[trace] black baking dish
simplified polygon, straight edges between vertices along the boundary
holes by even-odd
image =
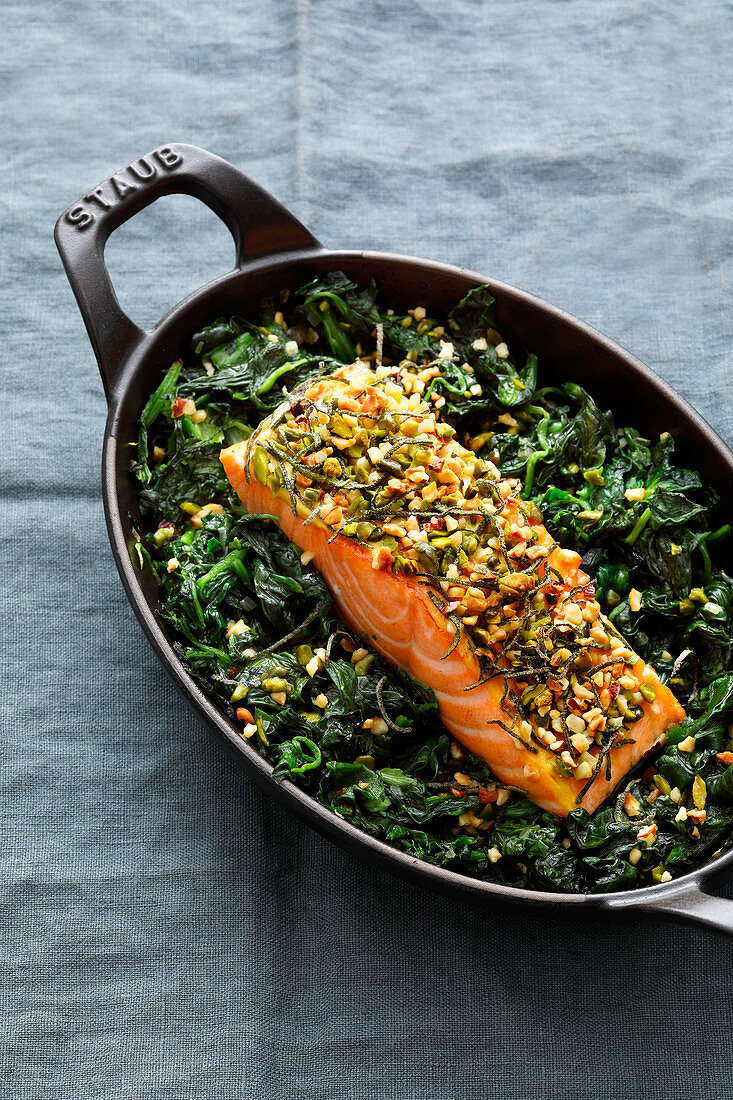
[[[204,693],[182,665],[155,614],[158,595],[154,579],[134,566],[130,551],[138,509],[135,486],[129,474],[129,443],[137,439],[137,423],[143,405],[169,363],[185,354],[192,333],[221,314],[245,314],[271,293],[299,286],[317,273],[338,268],[360,282],[374,277],[385,295],[397,306],[420,302],[431,311],[447,307],[476,285],[488,283],[496,299],[498,325],[507,338],[539,352],[547,382],[565,380],[571,363],[573,380],[590,388],[597,401],[613,406],[623,392],[625,416],[649,433],[672,430],[682,457],[697,467],[719,492],[725,513],[733,512],[733,455],[709,426],[678,394],[625,350],[571,316],[529,294],[484,276],[435,262],[386,253],[326,250],[293,216],[261,188],[222,159],[194,146],[176,143],[160,147],[114,174],[66,211],[56,223],[56,241],[98,361],[109,405],[103,453],[103,493],[109,535],[118,570],[134,611],[163,664],[193,706],[267,792],[323,834],[368,861],[428,889],[480,904],[508,903],[579,914],[627,909],[653,910],[683,917],[733,934],[733,902],[705,893],[704,885],[731,877],[733,850],[726,851],[693,872],[655,887],[602,895],[561,894],[513,888],[475,879],[422,862],[373,838],[333,814],[289,782],[273,781],[272,767]],[[236,245],[235,269],[184,299],[149,331],[141,331],[121,310],[104,263],[104,244],[115,229],[159,197],[174,193],[192,194],[213,210],[229,227]]]

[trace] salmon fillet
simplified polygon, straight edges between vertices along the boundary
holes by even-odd
[[[486,761],[500,782],[522,790],[539,806],[563,817],[579,804],[591,812],[611,793],[622,777],[663,739],[666,728],[685,717],[679,702],[601,613],[579,555],[556,545],[536,509],[519,498],[519,485],[459,444],[451,428],[440,423],[404,374],[358,362],[314,382],[289,397],[248,439],[221,452],[228,480],[249,511],[276,515],[285,534],[306,554],[327,582],[342,620],[380,654],[434,691],[443,723],[460,743]]]

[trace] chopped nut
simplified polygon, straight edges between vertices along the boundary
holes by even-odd
[[[195,404],[191,399],[177,398],[171,403],[171,414],[174,419],[178,419],[185,415],[190,416],[197,411]]]
[[[227,625],[226,637],[228,641],[231,637],[240,635],[250,628],[245,624],[243,618],[238,620],[229,620]]]
[[[196,513],[191,515],[190,521],[192,526],[199,529],[202,527],[202,517],[208,514],[223,514],[224,510],[223,506],[217,503],[208,503],[199,509]],[[187,511],[190,509],[183,509]],[[183,504],[181,507],[184,508]]]
[[[564,616],[565,620],[575,626],[579,626],[583,621],[583,616],[582,609],[577,603],[568,603],[564,609]]]
[[[640,812],[640,802],[629,792],[627,792],[624,798],[623,807],[628,817],[633,818],[638,817]]]
[[[656,842],[658,831],[658,827],[655,822],[652,824],[642,827],[637,834],[637,839],[648,847],[650,847]]]
[[[322,659],[316,653],[305,665],[305,669],[309,676],[309,677],[313,678],[319,670],[323,667],[324,663]]]
[[[580,736],[585,734],[586,726],[584,719],[579,716],[571,713],[566,720],[567,727],[573,735]],[[587,743],[584,748],[578,748],[577,751],[582,752],[587,749]],[[571,737],[571,743],[575,744],[573,737]]]
[[[385,547],[379,547],[374,554],[372,560],[372,568],[377,569],[387,569],[394,562],[394,555]]]

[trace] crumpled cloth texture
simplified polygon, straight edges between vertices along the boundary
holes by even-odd
[[[56,216],[113,171],[166,141],[185,141],[211,148],[267,187],[328,245],[401,251],[464,265],[535,292],[612,335],[673,384],[733,443],[731,383],[733,240],[732,4],[721,1],[555,0],[308,0],[90,3],[6,0],[4,14],[0,248],[3,666],[0,790],[0,1093],[9,1100],[250,1100],[627,1100],[727,1100],[733,1096],[730,941],[712,931],[639,915],[572,924],[564,915],[478,910],[424,893],[365,867],[282,812],[237,770],[163,674],[128,606],[107,545],[99,475],[105,404],[97,367],[51,238]],[[150,325],[183,295],[232,266],[233,245],[225,227],[193,198],[170,198],[145,211],[111,237],[106,256],[123,306],[138,323]]]

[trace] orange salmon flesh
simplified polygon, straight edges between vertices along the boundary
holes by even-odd
[[[682,706],[649,665],[635,654],[628,663],[630,675],[655,698],[638,703],[644,712],[630,727],[629,742],[615,746],[591,783],[558,769],[558,754],[540,743],[524,744],[504,728],[511,720],[502,702],[506,685],[505,677],[497,675],[481,683],[481,669],[474,649],[462,629],[455,645],[456,627],[431,598],[428,586],[409,573],[393,571],[389,563],[376,565],[374,550],[351,537],[335,533],[334,527],[308,515],[303,506],[294,509],[287,489],[263,483],[255,473],[254,453],[257,439],[267,433],[269,420],[262,422],[251,439],[222,450],[221,459],[229,481],[249,512],[276,515],[284,534],[304,552],[312,555],[312,563],[328,584],[340,616],[353,632],[388,660],[434,691],[443,724],[463,746],[486,761],[500,782],[522,790],[540,807],[564,817],[579,804],[592,813],[611,793],[626,773],[663,740],[666,730],[685,716]],[[558,547],[543,525],[535,525],[537,545],[546,549],[547,563],[562,580],[568,593],[589,584],[578,554]],[[330,379],[321,379],[305,392],[315,400],[329,392]],[[608,653],[599,648],[588,651],[594,664],[608,663]],[[361,367],[356,376],[362,389],[372,376]],[[349,381],[349,367],[337,373]]]

